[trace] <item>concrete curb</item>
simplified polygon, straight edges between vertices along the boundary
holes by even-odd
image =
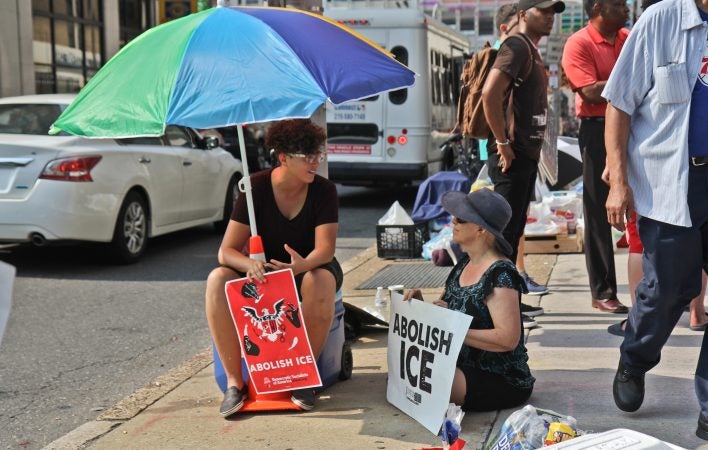
[[[44,450],[84,449],[91,443],[132,418],[205,368],[213,363],[212,348],[208,347],[182,363],[121,400],[98,416],[95,420],[87,422],[45,446]],[[341,264],[343,272],[345,275],[364,265],[370,260],[377,257],[375,245],[364,250]]]
[[[199,372],[213,362],[212,352],[211,348],[206,348],[195,355],[118,402],[113,406],[99,415],[96,419],[80,426],[44,447],[45,450],[81,449],[86,448],[89,444],[135,416],[143,410],[157,401]]]

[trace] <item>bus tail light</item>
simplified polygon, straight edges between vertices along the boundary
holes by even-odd
[[[408,141],[408,137],[405,135],[399,135],[397,141],[399,145],[406,145]]]
[[[387,138],[387,140],[388,144],[393,145],[396,141],[396,137],[392,135],[389,135]]]

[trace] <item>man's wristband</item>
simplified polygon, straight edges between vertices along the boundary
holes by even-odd
[[[510,145],[510,141],[508,138],[505,142],[501,142],[495,139],[495,142],[497,146],[503,146]]]

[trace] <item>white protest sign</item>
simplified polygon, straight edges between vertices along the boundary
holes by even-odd
[[[437,435],[448,407],[457,358],[465,336],[472,320],[471,316],[417,300],[403,301],[403,295],[392,291],[388,339],[388,373],[387,400],[392,404],[416,420],[432,433]]]
[[[16,271],[14,267],[1,261],[0,262],[0,342],[1,342],[9,314],[12,301],[12,294],[15,275]]]

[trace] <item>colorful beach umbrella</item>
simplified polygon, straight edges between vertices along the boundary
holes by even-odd
[[[252,237],[252,247],[259,246],[242,128],[243,124],[293,118],[307,118],[328,99],[336,104],[414,85],[415,74],[385,51],[364,37],[322,16],[294,9],[262,7],[217,7],[163,24],[147,31],[129,43],[100,69],[53,125],[50,134],[64,132],[85,137],[130,137],[163,135],[166,125],[179,125],[201,129],[237,125],[244,172],[239,188],[246,194]]]
[[[170,22],[149,30],[128,44],[99,70],[54,124],[51,133],[62,131],[86,137],[121,137],[162,135],[167,124],[180,125],[201,129],[309,116],[328,99],[336,104],[410,86],[414,83],[414,73],[383,50],[362,36],[324,17],[295,9],[260,7],[217,7]]]

